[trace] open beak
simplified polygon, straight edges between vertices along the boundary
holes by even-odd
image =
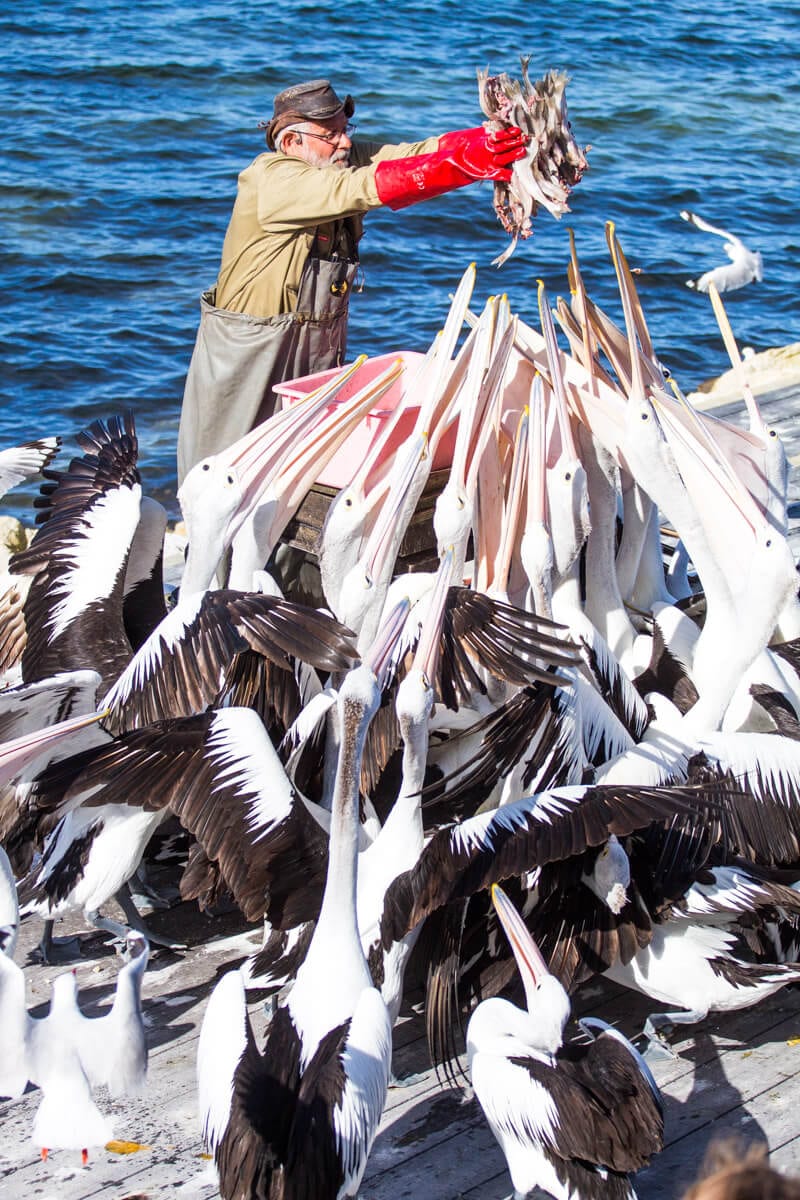
[[[230,459],[239,477],[242,500],[229,525],[228,536],[231,540],[256,507],[268,486],[279,502],[273,525],[286,523],[318,476],[360,420],[379,400],[401,375],[403,368],[399,359],[348,399],[322,415],[338,392],[365,361],[363,357],[335,380],[292,409],[278,415],[278,427],[274,432],[266,428],[262,436],[245,445],[253,434],[234,445],[242,448]]]

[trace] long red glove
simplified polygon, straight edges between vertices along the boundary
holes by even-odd
[[[525,155],[526,137],[518,127],[511,126],[490,134],[481,126],[472,129],[447,133],[440,137],[438,150],[430,154],[382,161],[376,168],[375,181],[380,201],[394,210],[434,197],[476,181],[488,179],[510,181],[512,163]]]

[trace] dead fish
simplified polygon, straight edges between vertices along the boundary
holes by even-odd
[[[557,219],[569,210],[568,195],[588,167],[586,155],[591,146],[581,149],[574,137],[568,117],[565,93],[569,76],[551,69],[536,83],[531,83],[528,71],[530,56],[521,56],[522,84],[505,73],[491,77],[487,71],[478,71],[479,102],[488,120],[483,124],[491,132],[515,124],[529,135],[527,155],[513,164],[511,181],[494,183],[494,209],[503,227],[512,237],[511,245],[493,261],[493,265],[501,266],[512,254],[519,238],[527,239],[532,233],[532,220],[541,205]]]

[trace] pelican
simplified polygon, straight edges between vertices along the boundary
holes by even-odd
[[[650,1161],[663,1147],[663,1109],[659,1091],[641,1056],[620,1032],[591,1019],[581,1023],[592,1039],[587,1046],[563,1045],[563,1032],[570,1015],[570,1001],[563,987],[550,972],[520,916],[499,886],[492,886],[492,900],[512,948],[525,991],[525,1010],[496,997],[479,1004],[467,1026],[467,1052],[473,1088],[493,1133],[502,1148],[514,1187],[513,1200],[522,1200],[539,1187],[558,1200],[636,1200],[630,1176]]]
[[[356,907],[358,840],[358,782],[366,729],[381,700],[381,678],[397,635],[396,621],[385,624],[368,661],[347,674],[339,690],[337,705],[342,732],[334,792],[325,891],[314,934],[285,1005],[277,1010],[269,1026],[263,1052],[257,1049],[246,1011],[243,979],[239,971],[226,974],[212,995],[205,1015],[198,1050],[198,1081],[203,1132],[218,1169],[221,1195],[227,1200],[246,1194],[291,1193],[331,1200],[356,1196],[382,1111],[388,1085],[391,1054],[391,1022],[384,1002],[371,980],[358,931]]]
[[[399,422],[408,416],[401,401],[389,417],[381,422],[381,427],[363,462],[355,470],[351,479],[332,500],[319,539],[318,558],[323,588],[327,602],[333,612],[339,613],[341,587],[345,577],[358,560],[365,539],[371,531],[390,482],[393,456],[387,453],[386,445],[394,436]],[[465,271],[454,296],[444,327],[431,344],[415,378],[407,382],[404,397],[419,404],[420,412],[414,426],[428,431],[428,447],[432,458],[443,429],[450,399],[457,393],[472,360],[472,348],[468,339],[455,362],[451,360],[475,280],[476,271],[474,262]]]
[[[95,669],[109,685],[127,664],[132,652],[122,618],[122,598],[128,553],[140,518],[141,484],[137,464],[138,447],[133,416],[129,413],[105,423],[96,420],[76,438],[84,453],[72,460],[67,471],[50,472],[51,479],[42,489],[46,518],[27,549],[11,558],[11,571],[33,576],[24,606],[27,641],[21,658],[22,678],[27,683],[45,679],[64,670]]]
[[[725,239],[724,248],[731,262],[708,271],[695,280],[687,280],[687,287],[702,292],[709,292],[712,284],[720,293],[740,288],[753,281],[763,281],[763,263],[761,253],[750,251],[736,235],[722,228],[711,224],[689,210],[681,210],[680,217],[702,231],[714,234]]]

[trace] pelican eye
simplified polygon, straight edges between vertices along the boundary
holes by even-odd
[[[235,478],[232,474],[228,474],[227,479],[227,483],[231,485],[235,484]]]
[[[648,421],[648,414],[646,413],[642,413],[640,418],[644,421]]]
[[[573,474],[569,471],[568,470],[565,474],[565,480],[567,481],[571,480]]]
[[[351,498],[347,497],[345,500],[345,506],[349,508],[350,507],[352,507],[353,502]]]
[[[203,463],[202,468],[203,471],[209,471],[210,469],[210,464],[206,462],[207,463]]]

